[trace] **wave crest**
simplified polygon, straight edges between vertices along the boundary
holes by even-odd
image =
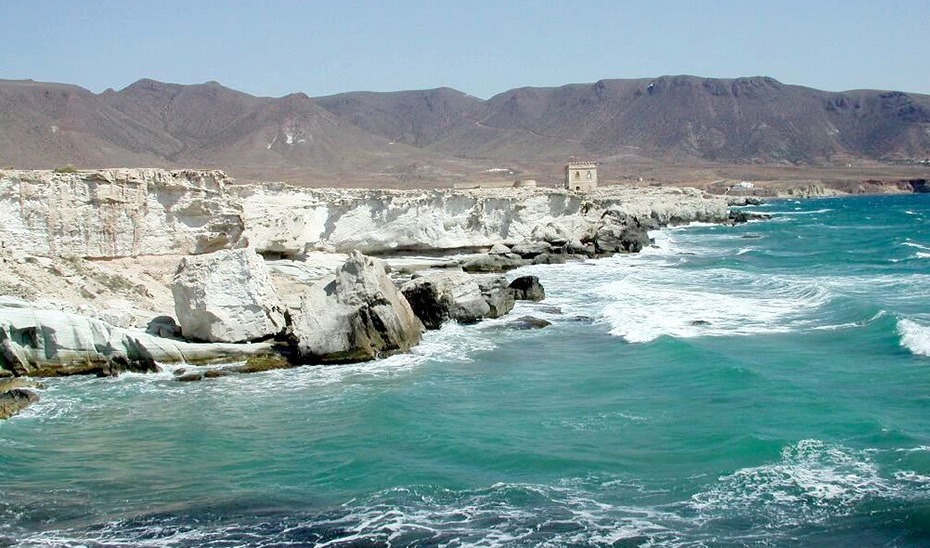
[[[930,357],[930,326],[921,325],[913,321],[906,319],[901,319],[897,323],[898,332],[901,337],[900,342],[901,346],[908,349],[912,354]]]

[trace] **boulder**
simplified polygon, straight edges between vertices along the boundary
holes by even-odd
[[[149,321],[146,328],[146,333],[159,337],[172,338],[180,338],[182,334],[181,328],[173,317],[163,315],[156,317]]]
[[[0,419],[7,419],[30,405],[39,401],[39,396],[31,391],[23,389],[14,389],[4,392],[0,392]]]
[[[158,371],[157,362],[204,361],[222,359],[236,359],[249,356],[274,354],[270,343],[239,345],[213,343],[209,344],[195,344],[153,336],[141,330],[115,327],[98,319],[62,311],[38,307],[25,300],[9,297],[0,297],[0,370],[5,370],[17,376],[50,376],[82,374],[112,375],[124,371]]]
[[[596,249],[595,245],[590,243],[586,244],[576,238],[568,241],[563,248],[564,253],[572,255],[582,255],[592,257],[596,254]]]
[[[552,245],[545,241],[539,241],[525,240],[511,247],[511,251],[516,254],[525,259],[531,259],[541,254],[550,252],[552,249]]]
[[[493,255],[506,255],[511,253],[511,249],[503,243],[495,243],[488,252],[488,254]]]
[[[522,276],[514,280],[509,284],[509,288],[513,291],[514,297],[517,300],[542,301],[545,297],[545,292],[543,287],[539,282],[538,277],[534,276]]]
[[[566,259],[565,255],[560,254],[546,253],[538,255],[532,259],[532,264],[562,264],[566,263]]]
[[[417,316],[427,329],[438,329],[444,321],[451,319],[460,323],[474,323],[490,314],[490,305],[486,300],[477,282],[468,274],[462,271],[445,271],[430,272],[413,279],[403,285],[402,292]]]
[[[516,319],[500,324],[494,326],[494,330],[522,330],[541,329],[552,324],[547,320],[531,316],[523,316]]]
[[[461,267],[465,272],[474,273],[503,272],[529,264],[527,260],[520,258],[497,255],[482,255],[477,257],[473,257],[466,259],[461,262]]]
[[[180,263],[171,287],[175,302],[175,311],[184,337],[191,340],[234,343],[265,340],[281,333],[286,326],[285,308],[271,282],[268,268],[262,258],[252,249],[222,250],[208,255],[185,257]]]
[[[636,253],[640,251],[645,247],[651,244],[651,240],[646,229],[641,226],[634,225],[622,227],[615,225],[604,225],[598,230],[595,241],[595,245],[598,252],[603,253],[610,253],[623,252]]]
[[[506,276],[497,274],[483,274],[473,276],[478,285],[485,300],[489,306],[488,318],[498,318],[508,313],[513,309],[515,302],[513,291],[508,286]]]
[[[370,258],[355,250],[336,274],[311,286],[302,297],[299,310],[295,311],[289,335],[293,361],[300,363],[342,363],[366,361],[407,351],[420,342],[423,326],[400,291],[389,277],[382,261]]]

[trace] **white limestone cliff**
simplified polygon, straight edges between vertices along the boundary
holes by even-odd
[[[585,240],[596,232],[606,211],[663,223],[727,220],[727,204],[723,198],[707,196],[697,189],[604,187],[586,193],[544,188],[393,190],[301,189],[280,183],[237,185],[221,171],[138,169],[115,169],[69,173],[46,171],[0,171],[0,240],[11,249],[38,256],[127,257],[143,255],[196,254],[248,245],[266,256],[300,256],[312,250],[377,253],[406,250],[450,250],[532,240]]]
[[[203,253],[238,245],[243,230],[241,208],[224,189],[230,181],[222,171],[141,169],[115,169],[59,173],[51,171],[1,171],[0,177],[0,237],[7,248],[39,256],[121,257],[143,255],[186,254]]]
[[[355,249],[370,253],[387,253],[404,250],[447,250],[493,246],[496,242],[515,243],[525,240],[586,239],[596,232],[606,211],[654,221],[660,224],[700,221],[726,221],[727,205],[724,199],[706,195],[694,188],[638,188],[608,187],[585,193],[554,189],[479,189],[402,191],[398,190],[321,190],[299,189],[279,184],[267,187],[234,187],[243,209],[246,237],[258,251],[287,255],[299,255],[309,250],[348,251]]]

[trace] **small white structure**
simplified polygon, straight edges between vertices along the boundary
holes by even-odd
[[[565,188],[578,191],[586,191],[596,189],[598,177],[597,172],[597,163],[593,161],[571,161],[565,164]]]

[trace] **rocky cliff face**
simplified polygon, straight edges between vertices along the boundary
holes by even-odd
[[[310,250],[348,251],[359,250],[368,253],[388,253],[394,251],[424,251],[487,247],[499,242],[515,243],[526,240],[565,241],[593,236],[606,213],[665,224],[685,223],[693,221],[721,222],[727,219],[727,203],[721,198],[708,196],[695,189],[667,188],[638,189],[610,187],[583,194],[557,189],[486,189],[411,191],[387,190],[313,190],[278,185],[263,187],[239,187],[235,189],[243,209],[246,237],[259,252],[286,255],[298,255]]]
[[[693,189],[608,187],[582,194],[556,189],[486,189],[425,191],[300,189],[282,184],[237,185],[221,171],[138,169],[116,169],[70,173],[46,171],[0,171],[0,237],[7,248],[35,255],[107,258],[146,255],[192,255],[247,245],[266,255],[297,256],[311,250],[381,253],[488,247],[498,242],[516,243],[525,240],[582,240],[596,232],[605,213],[665,223],[726,220],[727,203]]]
[[[237,246],[243,230],[241,208],[224,189],[230,181],[222,171],[139,169],[114,169],[60,174],[52,171],[0,171],[0,238],[6,247],[31,254],[48,256],[65,255],[108,258],[152,254],[196,254]]]

